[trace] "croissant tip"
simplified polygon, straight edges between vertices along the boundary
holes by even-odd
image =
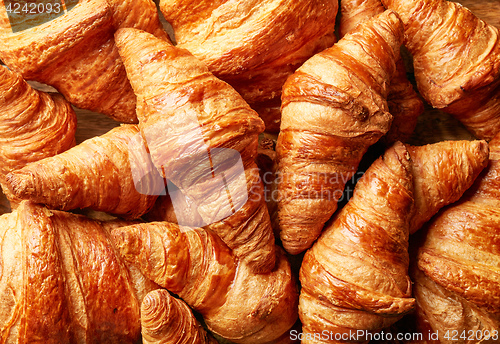
[[[305,251],[311,247],[315,241],[321,234],[324,226],[321,224],[306,224],[287,224],[286,227],[287,234],[283,233],[280,235],[282,243],[282,245],[286,252],[293,255],[297,255]]]
[[[287,253],[288,253],[292,255],[297,255],[301,253],[306,250],[311,245],[307,243],[302,242],[296,243],[298,242],[289,242],[283,241],[283,246]]]
[[[400,15],[395,11],[391,9],[388,9],[384,12],[383,12],[385,16],[389,17],[393,17],[393,19],[397,22],[401,21]]]
[[[489,145],[487,141],[485,140],[479,140],[477,144],[478,144],[478,150],[483,153],[485,154],[489,154]]]
[[[485,168],[489,161],[490,155],[490,147],[489,143],[485,140],[474,140],[476,141],[472,141],[468,148],[470,153],[474,155],[476,162],[477,167]]]
[[[137,29],[129,28],[120,28],[115,32],[114,36],[116,43],[118,43],[124,40],[126,40],[126,37],[132,34],[133,31],[138,31]]]
[[[147,311],[154,306],[156,300],[161,300],[165,298],[168,299],[169,295],[167,289],[155,289],[147,294],[142,303],[142,310]],[[142,315],[145,312],[141,312]]]
[[[36,186],[35,177],[30,171],[24,171],[18,170],[9,173],[6,177],[6,185],[10,192],[17,197],[21,199],[28,199],[32,195],[36,194],[35,184]]]
[[[147,328],[149,335],[155,334],[160,335],[163,327],[162,322],[169,319],[170,307],[172,301],[171,296],[167,290],[163,289],[157,289],[148,293],[142,302],[141,307],[141,322],[143,327],[143,331]]]

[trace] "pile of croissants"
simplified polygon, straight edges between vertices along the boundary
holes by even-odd
[[[11,209],[0,208],[0,343],[238,343],[242,344],[327,343],[500,343],[500,32],[458,3],[442,0],[231,0],[224,1],[140,0],[81,0],[55,18],[35,26],[26,12],[24,30],[13,30],[6,0],[0,0],[0,185]],[[425,108],[434,108],[455,118],[474,138],[417,145],[408,143]],[[111,131],[76,144],[77,117],[74,109],[87,109],[118,122]],[[33,81],[53,87],[57,92],[46,92],[33,87]],[[345,197],[350,182],[355,192]],[[161,16],[172,26],[168,32]]]

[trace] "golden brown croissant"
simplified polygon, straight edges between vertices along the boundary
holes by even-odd
[[[389,92],[387,98],[389,111],[394,118],[389,132],[385,135],[384,140],[386,144],[391,144],[397,141],[405,142],[409,139],[417,124],[417,118],[424,112],[424,106],[422,101],[407,78],[406,71],[402,58],[396,62],[396,72],[390,82]],[[373,17],[381,13],[385,10],[380,0],[342,0],[340,3],[341,12],[339,29],[340,37],[353,30],[360,23]]]
[[[36,26],[30,21],[31,17],[26,14],[13,20],[26,20],[26,23],[10,22],[5,11],[0,16],[0,57],[5,64],[28,80],[35,80],[53,86],[77,107],[103,113],[121,122],[136,123],[135,106],[136,100],[114,42],[113,34],[120,27],[134,27],[151,32],[159,37],[167,39],[167,35],[160,24],[156,7],[152,0],[85,0],[77,3],[74,7],[63,14],[61,7],[59,17]],[[11,27],[19,24],[22,30],[13,33]],[[17,2],[21,7],[32,2],[27,0]],[[0,7],[4,9],[4,1],[1,0]]]
[[[500,338],[500,251],[498,243],[500,224],[500,134],[490,142],[490,163],[467,193],[456,203],[444,209],[429,223],[424,241],[418,252],[417,267],[414,271],[415,291],[419,329],[422,333],[432,334],[437,343],[477,343],[481,341],[498,343]],[[489,332],[490,341],[485,340]]]
[[[263,187],[255,161],[259,134],[264,129],[262,121],[234,89],[210,73],[206,66],[187,51],[176,47],[145,32],[133,29],[122,29],[117,32],[116,41],[131,83],[137,96],[137,115],[139,119],[139,126],[151,153],[153,163],[158,169],[177,189],[169,193],[171,197],[177,194],[179,211],[177,217],[184,213],[185,204],[191,204],[202,219],[202,223],[194,223],[191,217],[184,218],[180,224],[199,227],[209,226],[234,250],[237,256],[246,260],[255,271],[269,271],[274,267],[275,249],[274,237],[263,193]]]
[[[141,331],[144,344],[217,344],[217,341],[204,330],[194,316],[190,308],[181,300],[171,296],[167,290],[163,289],[157,289],[148,293],[142,302],[141,309]]]
[[[5,179],[7,174],[13,170],[18,169],[31,162],[61,153],[75,145],[76,115],[70,104],[60,94],[50,94],[33,89],[21,76],[0,65],[0,185],[13,207],[20,202],[7,188]]]
[[[140,303],[144,294],[159,286],[147,280],[138,271],[130,272],[110,242],[108,230],[118,224],[108,224],[65,212],[51,211],[41,206],[25,201],[14,212],[0,216],[0,342],[5,343],[112,343],[137,343],[140,339]]]
[[[216,234],[209,230],[189,228],[166,222],[152,222],[117,228],[112,233],[113,241],[127,261],[137,266],[145,276],[180,297],[195,310],[201,314],[210,330],[220,336],[236,343],[247,343],[251,344],[266,343],[278,338],[293,326],[297,318],[297,302],[298,298],[295,280],[292,274],[289,262],[281,250],[277,250],[277,263],[273,271],[263,274],[254,274],[243,261],[237,259]]]
[[[160,0],[160,9],[167,21],[172,24],[178,46],[188,50],[205,64],[214,75],[232,85],[252,106],[256,103],[279,99],[282,87],[287,77],[305,61],[316,53],[332,45],[335,41],[334,31],[338,5],[338,1],[278,0],[236,1],[190,1]],[[279,120],[278,116],[266,123],[267,124]]]
[[[454,2],[443,0],[418,0],[414,1],[398,0],[382,0],[385,6],[398,12],[405,25],[405,45],[413,56],[415,77],[419,91],[429,104],[453,115],[459,120],[478,138],[492,139],[500,129],[500,39],[498,29],[482,21],[466,8]]]
[[[347,35],[332,47],[316,55],[299,68],[287,81],[283,88],[282,123],[276,149],[277,155],[276,177],[277,207],[272,213],[274,227],[278,229],[283,245],[288,252],[295,254],[307,249],[319,235],[325,223],[335,211],[345,185],[355,174],[361,159],[369,147],[388,131],[392,120],[386,101],[388,85],[395,69],[403,36],[402,24],[394,12],[387,11],[359,25],[356,30]]]
[[[158,179],[150,178],[150,157],[142,143],[142,138],[136,125],[124,124],[119,127],[114,128],[104,135],[91,138],[61,154],[31,163],[26,166],[7,175],[6,182],[9,189],[16,197],[30,200],[47,205],[50,209],[65,210],[88,208],[131,219],[138,218],[149,210],[164,187],[163,179],[158,175]],[[141,181],[140,176],[145,176]]]
[[[365,343],[375,333],[393,324],[405,314],[413,310],[415,301],[411,296],[411,283],[408,273],[409,262],[408,243],[412,219],[423,216],[417,198],[424,197],[428,203],[443,205],[435,199],[450,200],[463,193],[486,165],[488,160],[488,146],[485,141],[452,141],[420,147],[409,147],[398,142],[386,151],[384,155],[373,163],[356,185],[354,195],[334,219],[317,241],[305,254],[300,271],[301,291],[299,305],[299,314],[307,340],[301,343],[333,343],[352,342]],[[423,187],[426,183],[417,183],[417,173],[422,170],[429,171],[423,177],[433,179],[434,185],[430,188]],[[325,341],[318,341],[316,336],[323,333],[330,334]],[[427,209],[425,216],[436,213],[438,209]],[[446,187],[439,187],[439,177]],[[442,181],[444,175],[452,181]]]

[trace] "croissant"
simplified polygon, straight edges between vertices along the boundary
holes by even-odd
[[[217,344],[217,341],[204,330],[194,316],[191,310],[182,300],[172,297],[166,289],[157,289],[148,293],[142,302],[141,309],[141,331],[144,344]]]
[[[275,188],[277,200],[271,211],[274,226],[278,231],[284,247],[289,253],[296,254],[308,248],[319,235],[325,223],[334,213],[347,181],[353,177],[365,152],[389,130],[392,118],[387,105],[387,87],[394,72],[403,35],[402,24],[394,12],[388,11],[360,24],[356,30],[346,35],[332,47],[312,57],[289,78],[283,87],[281,128],[276,148],[277,155]]]
[[[137,270],[133,271],[128,269],[109,240],[109,230],[122,224],[108,224],[86,218],[82,216],[58,211],[53,211],[24,200],[15,211],[0,217],[0,264],[2,271],[0,278],[0,338],[2,343],[121,343],[136,343],[141,339],[140,316],[140,303],[145,294],[158,286],[148,280]]]
[[[300,270],[301,290],[299,304],[299,316],[303,325],[305,343],[367,342],[374,334],[391,325],[415,308],[415,301],[412,297],[411,281],[408,275],[409,261],[408,244],[411,223],[413,219],[435,213],[440,209],[432,208],[423,213],[421,207],[425,203],[442,205],[440,200],[450,200],[462,195],[486,165],[488,160],[488,144],[484,141],[449,141],[421,147],[406,146],[398,141],[372,164],[356,185],[353,196],[337,215],[312,247],[305,254]],[[428,178],[434,183],[429,189],[426,183],[417,183],[417,173],[423,170],[428,171],[423,177]],[[325,341],[319,341],[316,334],[329,333]],[[422,196],[427,202],[416,202]]]
[[[417,268],[414,269],[415,295],[417,302],[417,317],[421,332],[440,343],[477,343],[481,341],[488,342],[487,337],[496,344],[500,339],[500,254],[498,242],[500,227],[500,142],[499,134],[490,143],[490,161],[488,166],[460,201],[444,209],[427,226],[423,243],[418,250]]]
[[[216,234],[209,230],[181,226],[165,222],[151,222],[121,227],[112,231],[113,241],[125,260],[138,267],[145,276],[181,298],[196,311],[202,315],[209,330],[222,337],[236,343],[247,343],[251,344],[266,343],[278,338],[293,326],[297,318],[297,303],[298,297],[296,283],[285,255],[281,250],[277,250],[276,265],[272,271],[264,274],[256,274],[242,261],[238,259]]]
[[[388,132],[384,137],[385,144],[389,145],[397,141],[407,141],[411,136],[416,127],[418,117],[424,112],[424,105],[421,99],[406,76],[406,70],[402,58],[399,58],[396,64],[396,72],[391,79],[389,91],[387,98],[389,111],[393,117],[392,125]],[[353,30],[359,23],[369,19],[385,10],[380,0],[342,0],[340,3],[340,19],[339,32],[342,38],[347,33]]]
[[[189,51],[204,63],[214,75],[232,85],[252,107],[261,108],[267,101],[279,101],[282,86],[290,74],[310,57],[332,45],[336,39],[334,33],[338,5],[337,1],[280,0],[264,1],[234,1],[214,2],[209,0],[197,1],[189,1],[161,0],[159,4],[160,9],[167,21],[172,24],[178,46]],[[279,119],[280,111],[273,111],[266,122],[271,128]]]
[[[443,0],[420,0],[416,1],[394,0],[382,0],[385,6],[398,12],[405,25],[405,45],[413,56],[415,76],[419,92],[429,104],[450,114],[462,122],[475,137],[491,140],[500,129],[500,39],[498,29],[477,18],[473,13],[459,4]]]
[[[61,153],[75,145],[76,115],[70,104],[60,94],[51,94],[33,89],[21,76],[0,65],[0,185],[13,208],[21,201],[8,191],[6,184],[6,175],[13,170],[18,169],[31,162]]]
[[[137,113],[140,128],[150,150],[153,163],[162,174],[175,188],[169,190],[170,196],[176,195],[180,201],[174,203],[180,210],[176,214],[179,219],[187,203],[200,215],[202,223],[193,223],[190,217],[183,219],[179,224],[200,227],[211,227],[238,256],[244,258],[254,271],[265,272],[274,268],[275,252],[274,236],[263,194],[263,187],[255,161],[257,153],[258,136],[264,129],[262,121],[234,89],[211,74],[206,67],[189,52],[159,39],[148,33],[133,29],[122,29],[116,33],[116,42],[131,83],[137,96]]]
[[[162,28],[154,2],[150,0],[86,0],[80,1],[70,9],[70,5],[76,2],[66,1],[66,10],[62,7],[50,7],[54,12],[59,9],[59,17],[36,26],[29,15],[18,17],[7,17],[7,12],[2,12],[0,20],[0,59],[10,68],[19,73],[27,80],[35,80],[53,86],[77,107],[103,113],[118,121],[128,123],[136,123],[135,104],[136,100],[114,42],[113,34],[120,27],[134,27],[151,32],[164,39],[168,39],[166,32]],[[16,1],[21,7],[30,5],[31,0]],[[0,7],[4,9],[4,1],[1,0]],[[20,30],[12,32],[16,25]],[[43,18],[49,13],[40,13]],[[16,22],[25,19],[26,22]]]
[[[149,155],[142,143],[142,138],[136,125],[124,124],[111,130],[106,134],[89,139],[61,154],[31,163],[20,169],[9,173],[6,178],[7,187],[16,197],[47,205],[50,209],[67,210],[88,208],[131,219],[137,218],[149,211],[158,196],[164,189],[163,179],[150,177],[151,163]]]

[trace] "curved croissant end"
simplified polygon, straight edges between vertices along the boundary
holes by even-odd
[[[174,298],[166,289],[158,289],[148,293],[142,302],[141,307],[141,331],[144,344],[217,344],[217,342],[212,336],[208,335],[196,319],[190,308],[181,300]]]
[[[415,213],[411,220],[410,229],[411,234],[415,233],[426,222],[443,207],[457,201],[472,185],[480,173],[488,165],[489,145],[483,140],[469,141],[464,140],[460,141],[446,141],[418,147],[408,146],[409,153],[414,162],[412,166],[415,186]]]
[[[396,64],[396,72],[390,82],[389,92],[387,98],[389,111],[394,118],[390,129],[383,139],[386,144],[389,145],[397,141],[404,142],[409,139],[417,124],[417,118],[424,112],[424,104],[407,77],[406,70],[401,56]],[[360,23],[382,13],[385,9],[380,0],[342,0],[340,3],[341,8],[339,29],[341,37],[353,30]]]
[[[14,208],[21,200],[9,191],[6,182],[6,176],[9,172],[21,168],[29,163],[64,152],[75,145],[76,115],[70,104],[60,94],[50,94],[33,89],[21,76],[0,65],[0,186]]]

